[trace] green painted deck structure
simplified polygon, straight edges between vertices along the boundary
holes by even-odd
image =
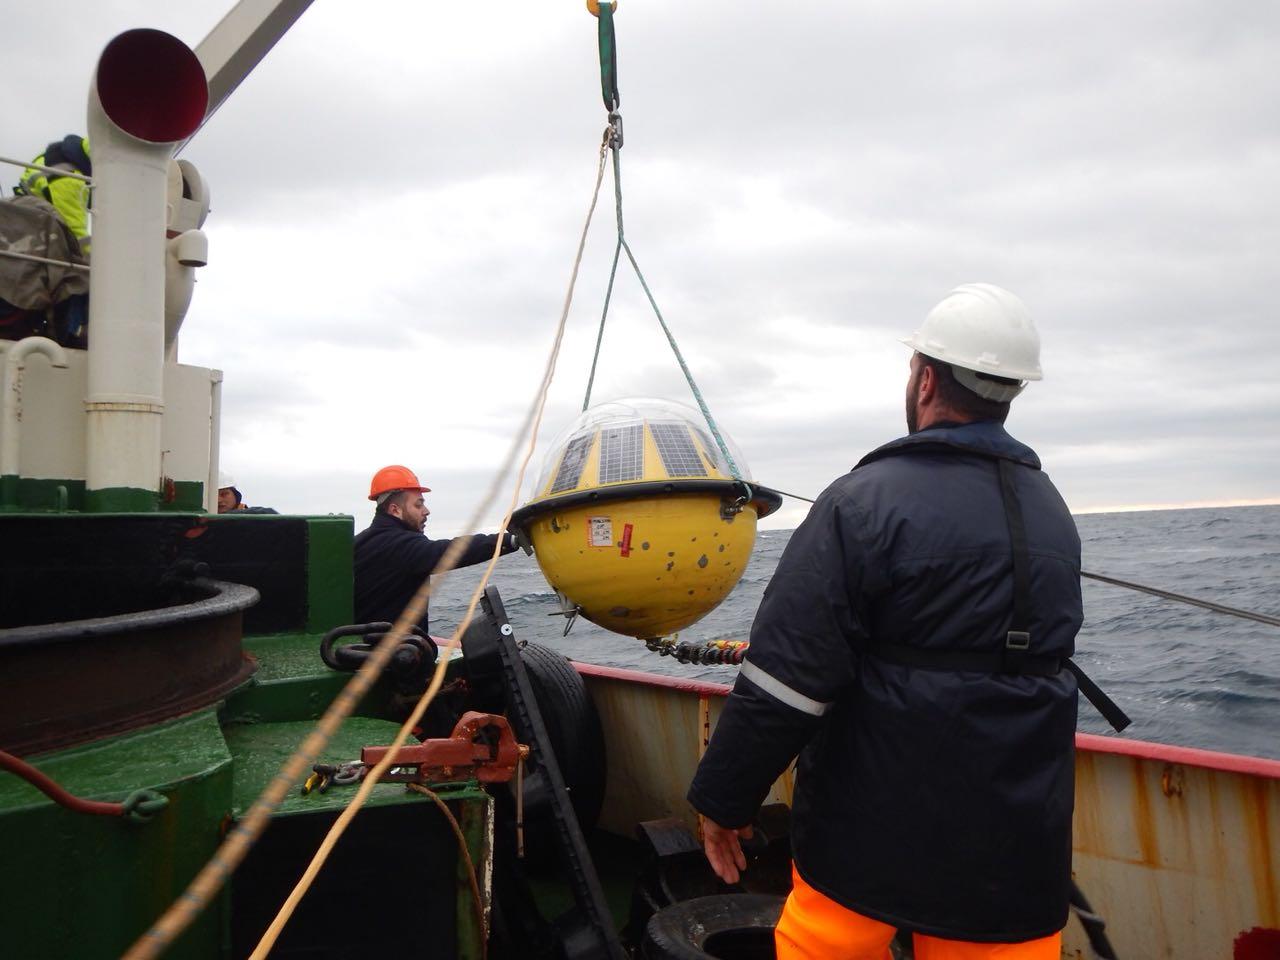
[[[351,517],[215,517],[191,514],[189,531],[239,534],[221,524],[254,525],[255,534],[289,530],[306,565],[285,628],[245,636],[244,648],[259,664],[253,678],[220,703],[128,733],[25,758],[70,791],[88,799],[119,801],[138,788],[151,787],[168,797],[169,806],[148,823],[72,813],[15,776],[0,772],[0,838],[10,868],[0,872],[0,899],[9,920],[2,955],[17,957],[117,958],[180,893],[310,729],[350,676],[326,669],[317,652],[324,631],[351,621]],[[288,928],[280,947],[293,943],[300,956],[318,943],[398,944],[431,928],[441,956],[481,957],[481,941],[465,871],[452,830],[432,801],[397,784],[379,784]],[[215,960],[241,955],[273,915],[332,821],[351,798],[353,788],[335,787],[326,793],[293,791],[278,809],[271,827],[214,904],[165,956]],[[326,763],[359,759],[361,746],[390,743],[397,729],[391,688],[379,684],[324,751]],[[491,845],[492,800],[475,782],[451,785],[440,793],[462,825],[473,862],[483,865]],[[361,898],[387,902],[387,922],[370,920],[376,913],[352,909]],[[0,537],[10,522],[32,515],[0,515]],[[60,514],[50,520],[76,522],[75,514]]]

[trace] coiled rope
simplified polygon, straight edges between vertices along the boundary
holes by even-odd
[[[440,576],[454,568],[470,537],[456,538],[390,630],[327,709],[296,753],[289,758],[216,852],[174,903],[127,951],[121,960],[153,960],[185,930],[213,899],[269,823],[274,812],[291,789],[303,779],[340,726],[364,697],[399,647],[399,641],[422,616],[431,593],[431,576]],[[501,548],[500,540],[463,618],[440,657],[432,681],[381,762],[367,774],[358,791],[338,819],[252,956],[265,957],[341,834],[381,775],[393,764],[396,753],[442,685],[450,652],[458,646],[495,564]],[[554,375],[590,223],[594,214],[605,168],[605,152],[602,147],[593,196],[580,239],[563,308],[539,390],[490,487],[468,522],[468,529],[478,527],[514,463],[524,436],[530,437],[502,526],[509,524],[527,465],[532,455],[550,384]],[[494,379],[502,375],[501,368],[494,368]]]

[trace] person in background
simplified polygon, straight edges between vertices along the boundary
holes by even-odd
[[[73,266],[87,264],[90,185],[72,174],[92,175],[88,139],[73,134],[51,144],[23,172],[10,201],[6,201],[0,221],[0,245],[36,242],[42,255],[56,262],[42,263],[8,261],[0,271],[0,339],[21,339],[27,336],[47,336],[64,347],[87,348],[88,296],[88,273]]]
[[[51,142],[23,173],[14,191],[15,195],[40,197],[50,202],[87,253],[89,228],[89,185],[79,178],[39,169],[46,167],[92,177],[92,168],[88,139],[75,134],[69,134],[60,141]]]
[[[1039,336],[1021,299],[992,284],[965,284],[942,300],[906,344],[913,348],[906,397],[908,435],[876,449],[823,493],[791,539],[759,607],[744,664],[689,791],[689,800],[705,817],[705,853],[720,878],[733,883],[747,864],[739,842],[771,785],[798,755],[792,825],[794,885],[775,932],[778,958],[883,960],[897,928],[913,932],[917,960],[1058,960],[1069,899],[1077,679],[1070,658],[1082,619],[1079,536],[1067,507],[1032,450],[1008,435],[1002,423],[1027,380],[1041,380]]]
[[[423,581],[436,567],[452,543],[451,539],[432,540],[423,534],[430,511],[422,496],[431,490],[419,482],[415,474],[405,466],[391,465],[378,470],[372,478],[368,499],[375,502],[375,516],[370,526],[354,538],[354,616],[357,623],[395,622]],[[454,566],[461,567],[489,561],[498,545],[503,555],[515,551],[517,544],[512,534],[473,534]],[[428,629],[428,613],[425,609],[418,623],[424,632]]]
[[[245,504],[241,492],[237,489],[235,479],[228,474],[220,473],[217,503],[217,512],[221,514],[239,512],[243,512],[247,514],[278,514],[275,509],[267,507],[251,507]]]

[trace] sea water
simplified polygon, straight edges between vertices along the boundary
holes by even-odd
[[[1083,585],[1085,621],[1077,642],[1077,661],[1134,719],[1124,737],[1280,759],[1280,629],[1086,579]],[[1280,505],[1080,515],[1076,518],[1081,537],[1084,570],[1243,609],[1280,617]],[[493,577],[518,638],[553,647],[575,660],[732,684],[736,667],[685,665],[647,651],[641,641],[613,634],[579,618],[566,637],[559,603],[532,558],[517,554],[501,559]],[[718,608],[680,634],[679,640],[745,639],[764,590],[789,540],[790,531],[761,531],[743,579]],[[454,572],[439,584],[431,604],[433,634],[446,634],[460,620],[483,566]],[[1110,727],[1082,697],[1078,728],[1091,733],[1110,733]]]

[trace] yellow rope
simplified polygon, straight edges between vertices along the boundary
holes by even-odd
[[[467,870],[481,942],[482,957],[487,956],[487,933],[486,910],[474,863],[464,835],[460,826],[445,802],[435,793],[422,784],[409,783],[407,788],[430,798],[446,817],[458,841],[460,851]]]
[[[403,724],[384,756],[364,777],[354,797],[335,822],[302,876],[252,954],[249,960],[263,960],[276,940],[340,837],[365,801],[380,778],[394,763],[398,751],[419,721],[442,684],[450,653],[459,645],[460,639],[470,622],[500,554],[499,543],[471,597],[466,613],[441,653],[432,681],[409,717]],[[520,466],[502,526],[506,528],[516,507],[525,472],[534,451],[548,392],[554,373],[588,230],[595,207],[604,168],[604,157],[602,153],[595,192],[583,230],[555,339],[540,389],[531,410],[532,427],[526,451]]]
[[[121,960],[153,960],[196,919],[247,855],[250,848],[269,824],[274,811],[315,762],[339,728],[376,681],[411,626],[421,619],[431,593],[431,578],[429,574],[389,632],[329,706],[297,752],[291,756],[186,889],[124,955]],[[469,528],[476,528],[514,462],[522,437],[532,426],[529,445],[520,469],[521,481],[533,449],[560,348],[590,222],[594,213],[605,166],[605,154],[602,149],[594,193],[578,247],[569,286],[550,355],[539,391],[488,492],[469,523]],[[469,623],[480,594],[496,560],[496,551],[459,627],[442,653],[434,677],[414,715],[418,718],[440,688],[450,652],[457,647],[461,632]],[[323,845],[308,870],[272,926],[281,928],[307,887],[328,851]],[[471,538],[461,537],[454,540],[431,575],[442,575],[452,569]],[[394,746],[385,757],[387,767],[407,733],[403,727]],[[503,526],[509,522],[520,487],[518,479]],[[382,771],[377,768],[364,778],[371,788]],[[275,937],[269,930],[258,950],[274,944]],[[364,802],[360,791],[351,803]],[[340,817],[333,827],[348,822]]]
[[[249,960],[261,960],[266,957],[299,903],[311,885],[347,826],[354,818],[381,777],[393,764],[399,749],[419,722],[427,707],[441,687],[451,652],[458,646],[461,633],[470,622],[478,597],[474,595],[464,618],[445,647],[441,651],[432,680],[407,720],[398,731],[382,760],[367,772],[354,796],[335,821],[301,877],[251,955]],[[477,591],[482,590],[500,553],[502,543],[499,539]],[[382,643],[395,642],[385,639]]]

